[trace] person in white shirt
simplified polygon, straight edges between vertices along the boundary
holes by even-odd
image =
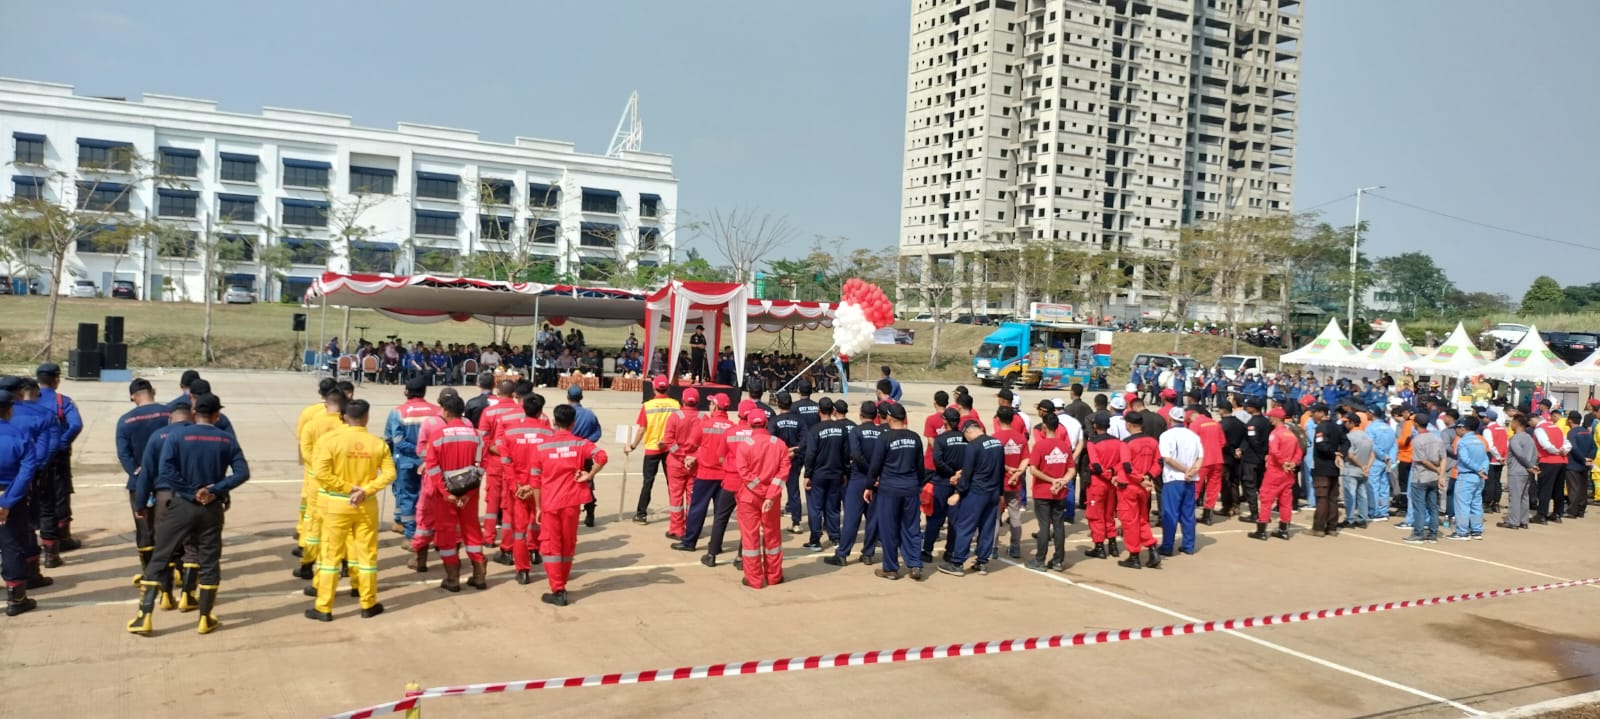
[[[1112,397],[1109,403],[1109,407],[1112,413],[1108,434],[1119,440],[1125,440],[1130,434],[1126,426],[1124,415],[1127,406],[1125,399],[1120,395]]]
[[[492,370],[500,366],[501,356],[496,350],[492,344],[484,349],[480,356],[480,368],[484,370]]]
[[[1162,539],[1158,550],[1162,556],[1173,556],[1177,528],[1181,528],[1183,533],[1182,552],[1189,555],[1195,552],[1196,523],[1195,510],[1198,475],[1204,459],[1203,445],[1198,435],[1184,425],[1185,414],[1183,407],[1175,407],[1168,412],[1169,426],[1159,437],[1158,444],[1163,466],[1163,478],[1160,508]]]

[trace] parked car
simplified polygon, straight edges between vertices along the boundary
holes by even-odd
[[[111,290],[111,297],[121,299],[136,300],[138,296],[137,288],[132,280],[113,280]]]
[[[1569,364],[1577,363],[1591,355],[1600,344],[1600,335],[1586,332],[1541,332],[1540,336],[1550,350],[1558,357]]]
[[[69,291],[70,297],[77,298],[94,298],[98,296],[98,288],[92,280],[81,279],[75,281]]]
[[[965,314],[957,316],[954,320],[954,323],[959,324],[975,325],[982,326],[990,324],[990,318],[986,315],[976,315]]]
[[[1529,329],[1529,325],[1514,323],[1498,323],[1492,328],[1481,333],[1479,338],[1486,344],[1514,344],[1522,340]]]
[[[227,289],[224,295],[224,302],[228,304],[252,304],[256,302],[256,296],[253,290],[248,287],[240,285],[231,285]]]
[[[1261,356],[1249,355],[1221,355],[1216,364],[1217,369],[1221,370],[1225,378],[1232,380],[1239,376],[1252,373],[1259,374],[1264,373],[1265,363]]]

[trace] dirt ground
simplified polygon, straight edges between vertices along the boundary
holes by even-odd
[[[1086,532],[1079,516],[1066,572],[1041,574],[1004,562],[988,575],[886,583],[859,564],[834,569],[799,547],[805,537],[785,535],[787,582],[760,592],[743,588],[730,565],[709,569],[666,546],[664,480],[657,482],[651,525],[618,521],[619,500],[632,507],[641,481],[636,459],[623,497],[624,462],[613,429],[634,419],[637,395],[592,393],[614,459],[600,480],[602,523],[580,531],[571,607],[540,605],[543,582],[518,587],[509,568],[491,564],[489,590],[446,594],[435,587],[442,573],[408,573],[395,535],[385,534],[379,559],[383,616],[363,621],[351,599],[340,595],[333,624],[309,623],[289,552],[299,485],[291,428],[300,409],[315,400],[312,376],[218,371],[210,376],[252,464],[253,479],[235,494],[227,525],[218,633],[199,637],[192,614],[159,612],[154,637],[129,636],[122,627],[134,612],[136,560],[126,498],[112,447],[114,419],[128,408],[123,384],[66,383],[82,408],[88,428],[76,446],[75,528],[87,544],[53,572],[55,586],[36,592],[38,611],[0,623],[0,693],[29,700],[6,706],[5,716],[123,716],[180,710],[192,716],[314,717],[399,698],[407,681],[440,686],[1105,630],[1326,608],[1600,576],[1596,523],[1575,521],[1511,533],[1489,528],[1486,541],[1410,546],[1390,524],[1319,540],[1300,532],[1290,541],[1252,542],[1237,522],[1202,528],[1198,554],[1138,572],[1081,556]],[[883,717],[1035,715],[1056,707],[1098,716],[1470,716],[1600,689],[1600,588],[1581,588],[1281,626],[1066,649],[760,676],[428,700],[424,717],[536,715],[556,717],[663,716],[812,716],[821,709],[859,707]],[[397,387],[360,389],[381,417],[401,399]],[[935,386],[908,384],[908,405],[920,418]],[[176,393],[176,371],[151,376],[164,400]],[[979,411],[993,411],[992,392],[979,392]]]

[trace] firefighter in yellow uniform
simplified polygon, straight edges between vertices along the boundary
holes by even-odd
[[[294,433],[296,443],[299,447],[305,426],[310,421],[326,413],[326,396],[329,391],[338,388],[335,379],[325,377],[319,382],[318,393],[319,401],[303,408],[298,417]],[[309,499],[303,486],[300,505],[296,523],[296,536],[297,548],[293,554],[298,557],[304,552],[300,534]],[[308,467],[311,460],[302,447],[299,453],[298,460],[301,467]]]
[[[354,570],[353,579],[359,593],[362,618],[370,618],[382,613],[383,607],[377,600],[377,566],[378,556],[379,494],[396,479],[396,469],[387,442],[366,430],[371,407],[365,400],[352,400],[345,404],[343,418],[348,430],[329,435],[316,445],[312,466],[317,483],[320,514],[321,550],[315,584],[317,591],[315,605],[304,616],[317,621],[332,621],[332,609],[343,562],[347,560]]]
[[[300,579],[312,580],[314,576],[314,568],[318,561],[320,542],[320,515],[314,467],[315,450],[319,440],[342,431],[345,427],[340,417],[346,401],[344,395],[335,387],[324,394],[323,412],[314,416],[303,424],[298,435],[300,452],[305,466],[301,495],[302,510],[297,526],[301,552],[299,568],[293,574]]]

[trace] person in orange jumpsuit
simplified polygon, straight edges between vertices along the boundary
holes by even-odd
[[[1200,522],[1210,526],[1213,522],[1213,509],[1219,502],[1223,477],[1225,437],[1219,422],[1210,416],[1203,406],[1191,405],[1186,410],[1186,422],[1199,438],[1203,449],[1203,460],[1196,485],[1196,500],[1202,506]]]
[[[414,556],[407,566],[420,573],[429,571],[426,561],[429,549],[434,545],[433,514],[429,507],[429,492],[423,491],[424,484],[420,484],[415,510],[417,518],[416,530],[410,542],[410,547]],[[429,447],[438,436],[444,425],[445,421],[438,409],[438,403],[442,403],[447,397],[460,397],[454,388],[447,387],[440,390],[434,407],[435,413],[423,419],[417,433],[415,448],[419,461],[424,461]]]
[[[531,498],[538,510],[541,527],[541,549],[545,559],[544,564],[551,592],[541,595],[541,601],[556,606],[566,606],[571,602],[566,588],[575,554],[577,529],[580,508],[593,499],[591,480],[607,465],[607,454],[589,441],[571,433],[577,410],[569,404],[561,404],[552,411],[556,432],[537,447],[529,472],[530,484],[518,489],[518,499]]]
[[[502,505],[502,510],[510,512],[513,541],[512,552],[517,584],[530,585],[532,566],[543,562],[537,547],[540,538],[536,510],[530,493],[520,489],[531,486],[530,473],[538,445],[553,435],[553,430],[542,414],[545,401],[542,395],[531,393],[522,399],[523,417],[504,418],[499,421],[498,453],[505,463],[503,485],[510,496]]]
[[[1256,522],[1256,531],[1248,535],[1253,539],[1268,540],[1266,528],[1270,520],[1273,503],[1277,504],[1279,519],[1278,529],[1269,536],[1289,540],[1288,530],[1293,509],[1293,484],[1304,456],[1304,446],[1286,424],[1286,413],[1282,408],[1274,407],[1266,413],[1274,429],[1269,435],[1267,461],[1260,493],[1261,513]]]
[[[447,490],[445,480],[478,471],[482,460],[482,441],[476,429],[464,417],[465,405],[458,395],[440,399],[443,421],[424,458],[424,492],[429,495],[428,506],[432,519],[433,537],[442,559],[446,575],[440,586],[450,592],[460,592],[460,568],[459,549],[464,542],[473,573],[467,584],[481,590],[487,587],[482,530],[478,522],[478,504],[480,487],[476,486],[458,495]]]
[[[751,409],[743,416],[751,429],[749,439],[735,444],[734,464],[740,481],[737,497],[738,522],[741,539],[744,576],[741,580],[744,586],[758,589],[783,582],[782,558],[781,509],[780,501],[791,462],[787,445],[767,432],[767,415],[759,409]]]
[[[669,416],[662,440],[667,452],[667,467],[669,526],[665,537],[677,541],[684,537],[686,529],[686,512],[695,471],[695,459],[702,437],[701,425],[702,419],[698,411],[700,397],[698,391],[691,387],[684,390],[681,396],[682,407]]]
[[[1130,555],[1118,565],[1136,569],[1141,567],[1140,552],[1147,549],[1149,557],[1142,565],[1155,569],[1161,564],[1149,522],[1151,494],[1155,478],[1162,471],[1158,441],[1143,432],[1144,415],[1137,411],[1130,411],[1124,416],[1130,435],[1124,440],[1121,456],[1121,473],[1119,477],[1118,506],[1124,541]]]
[[[1102,559],[1121,555],[1117,543],[1117,478],[1122,459],[1123,442],[1110,434],[1110,415],[1101,413],[1091,419],[1092,431],[1086,442],[1089,482],[1086,515],[1094,547],[1084,551],[1089,557]]]
[[[501,548],[501,556],[497,555],[496,560],[509,559],[509,554],[506,550],[512,545],[511,518],[509,511],[502,512],[502,504],[505,494],[501,480],[504,464],[495,453],[494,441],[498,432],[498,424],[504,419],[522,416],[523,412],[521,404],[514,397],[515,383],[509,380],[501,380],[496,387],[496,394],[477,419],[477,429],[484,446],[482,495],[485,503],[481,518],[484,539],[488,546],[497,546]],[[504,538],[498,536],[503,530]]]

